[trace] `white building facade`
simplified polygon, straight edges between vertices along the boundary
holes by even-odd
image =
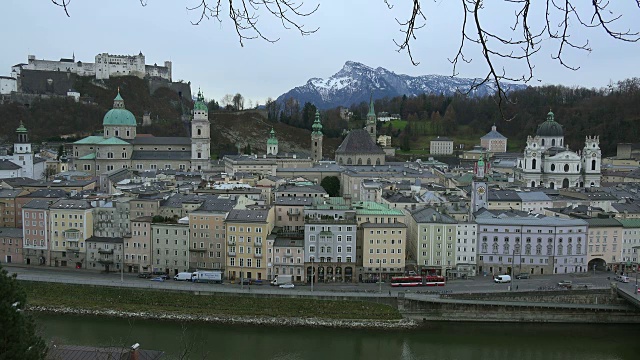
[[[445,137],[438,136],[437,138],[430,141],[430,154],[437,155],[449,155],[453,154],[453,140]]]
[[[599,187],[601,175],[601,151],[599,147],[599,136],[586,137],[585,145],[582,151],[578,153],[570,150],[565,143],[562,126],[554,120],[554,114],[549,111],[546,121],[539,126],[535,137],[528,136],[523,157],[518,159],[517,178],[530,187],[543,187],[553,189],[575,187]]]
[[[491,274],[509,274],[528,273],[534,275],[575,273],[583,273],[588,270],[587,253],[587,246],[588,224],[584,220],[574,219],[565,219],[535,216],[529,217],[497,217],[489,215],[475,219],[478,225],[478,273]]]

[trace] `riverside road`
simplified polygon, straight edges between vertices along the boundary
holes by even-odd
[[[514,279],[511,284],[498,284],[493,282],[491,276],[479,276],[466,280],[449,280],[444,287],[392,288],[389,283],[378,284],[364,283],[347,284],[329,283],[314,284],[313,291],[316,295],[365,296],[395,296],[398,292],[415,293],[440,292],[455,293],[475,293],[494,292],[552,290],[560,281],[567,280],[572,281],[574,287],[588,286],[590,288],[608,288],[616,274],[609,272],[590,272],[585,274],[541,275],[521,280]],[[221,284],[208,284],[169,280],[162,282],[152,281],[148,279],[139,278],[134,274],[124,273],[121,278],[121,273],[102,273],[85,270],[66,269],[46,267],[35,267],[13,266],[6,264],[5,269],[11,274],[15,273],[19,280],[54,282],[89,285],[126,287],[131,288],[161,289],[183,291],[217,292],[224,293],[259,293],[280,294],[295,293],[301,295],[311,295],[311,285],[298,285],[293,289],[283,289],[266,284],[262,285],[243,285],[227,283]],[[616,282],[619,287],[633,293],[635,289],[636,280],[633,276],[628,283]]]

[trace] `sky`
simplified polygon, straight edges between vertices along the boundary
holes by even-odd
[[[94,62],[95,55],[105,52],[112,54],[144,54],[148,64],[161,64],[167,60],[173,61],[173,80],[191,81],[193,93],[200,87],[207,99],[219,100],[226,94],[241,93],[247,101],[263,104],[268,97],[274,98],[314,77],[326,78],[340,70],[346,61],[357,61],[374,68],[383,67],[396,73],[416,76],[429,74],[452,75],[452,66],[448,59],[453,58],[459,45],[462,14],[460,0],[422,0],[423,9],[427,19],[426,26],[416,32],[417,39],[412,42],[414,59],[419,62],[418,66],[412,65],[406,52],[398,52],[393,40],[400,40],[403,35],[397,22],[407,17],[411,11],[409,1],[388,0],[394,7],[389,9],[383,0],[305,0],[303,9],[311,10],[320,2],[318,10],[311,16],[299,19],[308,29],[319,28],[316,33],[304,37],[294,30],[285,30],[278,20],[261,11],[258,26],[267,37],[280,39],[274,43],[258,40],[246,40],[242,47],[229,18],[206,20],[196,26],[191,23],[198,20],[198,11],[188,11],[186,7],[197,5],[201,0],[147,0],[146,6],[141,6],[140,0],[70,1],[69,16],[49,1],[35,0],[1,0],[0,13],[7,14],[0,24],[4,34],[0,59],[0,76],[9,76],[12,65],[26,61],[29,54],[39,59],[55,60],[75,56],[76,60]],[[565,59],[571,66],[581,66],[577,71],[568,70],[550,57],[559,45],[543,38],[542,48],[533,58],[535,76],[529,85],[557,84],[600,88],[617,81],[637,76],[637,64],[640,57],[640,44],[612,40],[601,30],[576,26],[574,21],[571,28],[575,43],[583,43],[587,38],[592,49],[591,53],[568,50]],[[515,8],[504,1],[493,0],[481,13],[480,19],[488,28],[508,34]],[[466,57],[473,61],[458,68],[458,77],[484,77],[487,68],[477,47],[469,46]],[[639,19],[640,10],[628,1],[613,4],[624,15],[615,25],[619,30],[640,29],[634,20]],[[523,74],[523,63],[497,61],[498,67],[517,77]],[[544,15],[544,7],[531,10],[531,25],[540,31]],[[583,6],[588,6],[588,2],[579,2]]]

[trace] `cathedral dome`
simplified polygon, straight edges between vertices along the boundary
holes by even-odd
[[[118,94],[114,99],[114,103],[113,108],[106,113],[103,119],[103,126],[115,125],[116,126],[131,126],[135,127],[137,125],[136,120],[133,114],[129,111],[125,109],[124,105],[124,101],[120,94],[120,90],[118,88]]]
[[[112,109],[107,112],[103,119],[103,126],[111,125],[132,126],[136,127],[136,121],[134,116],[129,110],[123,109],[117,108],[119,109]]]
[[[550,111],[547,116],[547,120],[540,125],[537,130],[536,135],[542,137],[556,137],[563,136],[563,131],[562,127],[559,123],[554,120],[554,114]]]

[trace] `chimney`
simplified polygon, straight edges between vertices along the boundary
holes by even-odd
[[[352,205],[352,198],[350,194],[346,194],[345,196],[344,194],[344,197],[346,204],[350,209]]]
[[[138,344],[140,343],[134,343],[136,344],[132,345],[130,349],[131,349],[130,352],[129,360],[139,360],[139,352],[138,350],[140,345]]]

